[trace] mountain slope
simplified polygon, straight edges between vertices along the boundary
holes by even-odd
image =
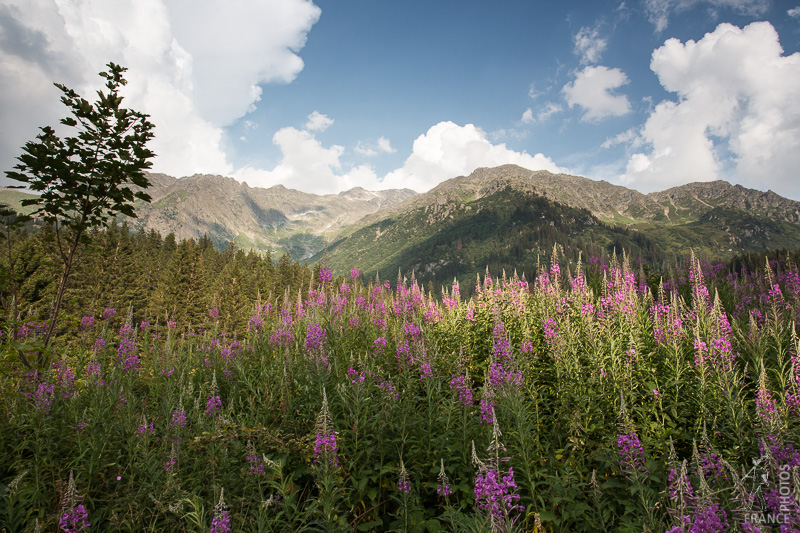
[[[403,213],[363,227],[328,247],[328,261],[335,271],[343,271],[355,265],[369,275],[393,276],[398,271],[407,278],[413,274],[420,281],[446,282],[456,278],[469,280],[488,266],[493,273],[516,270],[529,276],[535,272],[540,261],[547,262],[554,245],[561,245],[568,258],[577,259],[579,251],[586,257],[624,249],[636,257],[662,259],[665,252],[645,236],[604,224],[587,210],[569,207],[534,193],[523,194],[508,185],[471,200],[458,203],[431,203],[408,209]],[[319,254],[311,260],[322,259]]]
[[[770,191],[763,192],[720,181],[693,183],[646,195],[637,191],[603,181],[597,181],[578,176],[551,173],[547,171],[531,171],[515,165],[505,165],[497,167],[476,169],[471,175],[457,177],[443,182],[426,193],[411,198],[366,220],[373,222],[382,215],[389,216],[410,209],[434,203],[443,205],[473,200],[508,186],[525,194],[535,193],[568,206],[586,209],[603,221],[619,224],[655,222],[677,224],[697,220],[708,211],[716,207],[748,210],[755,215],[793,222],[800,222],[800,202],[784,198]]]
[[[490,267],[515,268],[531,273],[540,257],[546,260],[556,242],[576,256],[579,250],[586,256],[623,251],[651,262],[686,256],[692,249],[699,255],[718,258],[748,252],[800,247],[800,204],[769,192],[765,193],[722,182],[697,183],[647,195],[618,186],[574,176],[529,171],[512,165],[477,170],[473,174],[448,180],[430,191],[364,218],[364,227],[328,246],[330,265],[341,271],[357,264],[365,272],[391,275],[399,269],[403,275],[442,282]]]
[[[178,179],[161,174],[150,174],[152,203],[137,205],[138,219],[126,219],[131,228],[154,229],[165,235],[171,232],[181,239],[209,236],[218,248],[233,240],[240,248],[290,253],[295,260],[317,260],[328,242],[332,264],[345,270],[356,264],[368,271],[416,270],[438,276],[461,268],[444,266],[465,263],[480,270],[489,262],[532,261],[539,252],[549,253],[553,242],[598,252],[625,249],[653,260],[687,254],[690,250],[716,257],[783,247],[800,248],[800,202],[720,181],[693,183],[646,195],[617,185],[576,176],[526,170],[513,164],[492,168],[480,168],[468,176],[453,177],[422,195],[406,189],[374,192],[356,188],[339,194],[315,195],[277,186],[268,189],[254,188],[222,176],[197,175]],[[26,193],[17,190],[0,191],[0,200],[17,206]],[[481,225],[497,229],[488,237]],[[543,220],[552,224],[549,229],[539,224]],[[463,228],[471,228],[469,233],[458,234]],[[450,248],[460,246],[458,255]]]
[[[280,185],[269,188],[252,188],[231,178],[207,175],[196,175],[179,179],[162,174],[148,174],[152,186],[146,190],[152,198],[151,203],[136,202],[137,219],[123,218],[134,231],[143,228],[156,230],[163,235],[174,233],[178,239],[199,238],[207,234],[217,247],[223,247],[232,240],[241,248],[261,251],[288,252],[295,259],[306,259],[324,247],[325,242],[340,234],[366,215],[391,206],[417,193],[408,189],[371,192],[358,187],[338,194],[316,195],[285,188]],[[18,190],[4,189],[0,195],[0,199],[19,210],[21,200],[33,196]]]
[[[132,227],[154,229],[162,233],[174,232],[178,238],[197,238],[207,233],[217,246],[233,241],[244,249],[287,251],[294,259],[306,259],[324,246],[325,241],[340,233],[364,216],[395,204],[417,193],[407,189],[373,192],[357,188],[337,194],[317,195],[302,192],[279,185],[267,189],[250,187],[233,179],[207,175],[196,175],[179,179],[160,174],[150,174],[152,186],[148,191],[152,198],[152,203],[137,206],[138,218],[128,222]]]
[[[665,215],[671,222],[700,218],[708,212],[717,208],[723,208],[746,211],[751,215],[776,220],[796,223],[800,222],[800,202],[784,198],[771,191],[764,192],[746,188],[740,185],[733,185],[720,179],[716,181],[692,183],[647,195],[651,199],[663,207]]]

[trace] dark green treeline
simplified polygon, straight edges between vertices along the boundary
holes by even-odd
[[[164,237],[154,230],[133,233],[123,224],[95,232],[88,243],[82,247],[67,289],[63,311],[59,318],[59,331],[74,331],[83,316],[101,316],[106,308],[116,308],[117,320],[124,320],[131,309],[135,325],[143,321],[161,325],[171,320],[182,326],[199,326],[210,323],[209,310],[218,309],[220,327],[229,332],[243,332],[258,301],[282,300],[287,291],[295,299],[301,289],[307,289],[314,272],[284,255],[274,261],[272,255],[239,251],[232,243],[223,250],[217,250],[208,237],[178,241],[172,233]],[[6,320],[47,319],[62,269],[52,228],[46,226],[37,231],[25,230],[14,233],[0,244],[0,295]]]

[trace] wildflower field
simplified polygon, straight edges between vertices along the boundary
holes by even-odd
[[[266,298],[255,305],[245,334],[222,331],[219,308],[204,309],[201,324],[134,322],[128,309],[110,309],[74,320],[73,341],[49,355],[38,370],[25,369],[18,356],[34,350],[43,325],[32,321],[4,330],[0,380],[0,530],[10,531],[651,531],[655,532],[800,531],[800,345],[796,331],[800,301],[800,274],[790,261],[774,261],[755,271],[730,272],[691,258],[669,278],[645,277],[643,268],[617,260],[567,264],[554,260],[530,281],[494,272],[480,279],[472,299],[462,299],[456,283],[437,298],[411,280],[364,282],[356,269],[349,278],[334,278],[326,267],[319,270],[300,298]]]

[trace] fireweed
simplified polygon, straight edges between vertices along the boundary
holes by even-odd
[[[485,462],[480,460],[476,455],[473,442],[472,448],[473,461],[478,469],[474,484],[475,504],[476,508],[487,513],[491,531],[512,531],[514,524],[518,518],[518,513],[524,511],[524,506],[519,504],[520,496],[516,493],[517,487],[514,477],[514,471],[512,466],[505,471],[501,465],[509,461],[509,457],[500,457],[507,451],[500,440],[501,432],[492,411],[492,439],[487,451],[489,456]]]
[[[316,428],[317,428],[314,450],[314,462],[321,465],[329,465],[334,467],[338,467],[338,458],[337,453],[338,449],[336,432],[333,428],[326,392],[323,390],[323,404],[318,416]]]
[[[174,428],[179,430],[185,428],[187,423],[186,418],[186,414],[181,402],[181,405],[172,412],[171,420],[170,424],[170,428]]]
[[[146,416],[143,415],[142,421],[137,428],[136,437],[142,437],[148,434],[155,435],[156,432],[154,423],[148,423]]]
[[[326,353],[326,344],[327,332],[317,323],[308,325],[305,346],[305,350],[310,359],[317,364],[327,369],[329,368],[329,362]]]
[[[449,384],[449,387],[457,392],[459,405],[460,404],[465,407],[472,407],[474,402],[472,385],[467,371],[462,375],[457,375],[452,378]]]
[[[648,475],[647,469],[645,465],[644,452],[634,425],[629,416],[625,403],[624,396],[621,396],[617,441],[618,452],[621,471],[633,482],[639,483],[642,478]]]
[[[227,505],[224,500],[224,489],[221,489],[218,502],[215,506],[210,531],[210,533],[231,533],[230,514]]]
[[[137,348],[137,333],[136,329],[129,325],[125,325],[120,329],[119,334],[120,339],[117,354],[117,361],[121,368],[127,370],[138,371],[141,364]]]
[[[684,519],[684,526],[692,525],[690,531],[698,531],[713,533],[724,533],[729,531],[729,525],[728,516],[725,510],[720,504],[717,495],[713,492],[709,486],[702,466],[699,462],[695,461],[696,468],[695,473],[699,480],[697,492],[693,497],[693,512],[690,520]],[[695,446],[695,457],[697,454],[697,447]]]
[[[64,512],[51,506],[64,492],[53,480],[67,478],[66,464],[91,485],[92,527],[114,531],[121,516],[103,508],[110,495],[129,520],[161,530],[187,529],[180,515],[167,510],[192,494],[208,494],[210,482],[229,491],[230,516],[242,530],[264,530],[265,516],[300,530],[314,520],[335,530],[402,528],[400,507],[386,504],[407,493],[396,490],[401,450],[404,463],[427,471],[437,458],[448,457],[447,477],[416,482],[407,506],[408,520],[460,521],[437,501],[469,518],[490,520],[493,493],[527,509],[510,513],[521,531],[535,528],[537,515],[544,529],[579,530],[595,500],[606,529],[769,530],[746,513],[778,513],[784,493],[799,490],[794,467],[800,462],[800,385],[797,340],[792,332],[800,312],[800,275],[788,260],[734,275],[697,260],[682,265],[661,283],[653,275],[649,292],[634,268],[622,262],[592,258],[581,269],[563,259],[556,268],[544,262],[530,281],[500,275],[480,278],[474,295],[465,299],[456,284],[438,301],[416,284],[400,280],[397,285],[339,278],[294,294],[245,305],[238,329],[225,331],[227,319],[214,320],[210,308],[230,317],[229,304],[199,299],[189,311],[206,327],[175,327],[144,313],[128,331],[109,313],[98,313],[94,326],[80,325],[83,310],[59,329],[74,329],[59,350],[59,367],[46,366],[37,373],[2,374],[19,393],[0,395],[0,465],[14,465],[0,476],[4,485],[22,469],[40,473],[22,481],[16,506],[50,530],[56,530]],[[507,462],[478,471],[469,467],[470,441],[479,441],[489,424],[504,427]],[[261,506],[274,479],[259,463],[256,450],[281,459],[285,470],[282,505]],[[331,372],[312,373],[308,355],[322,345]],[[10,344],[17,329],[29,340],[37,337],[37,320],[7,330],[2,342]],[[747,474],[758,458],[769,480],[758,492]],[[629,421],[614,416],[621,392],[625,397]],[[683,457],[667,458],[670,434]],[[326,412],[318,431],[311,430],[316,412]],[[0,528],[5,527],[5,498],[0,494]],[[248,316],[258,316],[258,327],[247,330]],[[226,421],[217,423],[225,397]],[[213,388],[218,369],[224,382]]]
[[[164,468],[166,472],[171,472],[177,463],[177,454],[176,445],[174,441],[171,443],[170,452],[167,460],[164,464]]]
[[[215,370],[212,380],[209,396],[207,399],[205,407],[205,413],[207,416],[214,417],[219,419],[222,408],[222,402],[219,393],[216,376],[216,372]]]
[[[398,478],[397,486],[399,491],[407,495],[411,490],[410,478],[408,473],[401,459],[401,466]]]
[[[436,489],[437,495],[447,500],[449,496],[453,494],[453,490],[451,486],[451,483],[445,471],[443,458],[440,461],[441,466],[440,471],[437,477],[438,484]]]
[[[322,406],[317,416],[316,423],[316,436],[314,450],[314,460],[316,479],[319,491],[320,517],[328,530],[334,530],[340,524],[341,518],[337,511],[337,505],[339,498],[337,491],[340,468],[338,453],[337,433],[334,429],[328,401],[326,389],[322,389]]]
[[[495,424],[494,403],[490,387],[485,386],[479,403],[480,415],[480,422],[487,424]]]
[[[82,332],[90,329],[94,326],[95,322],[94,316],[84,316],[81,320],[81,322],[78,330]]]
[[[791,357],[791,364],[788,387],[785,393],[785,403],[788,409],[790,415],[800,420],[800,357],[795,350]],[[794,337],[794,327],[793,325],[793,339]],[[797,345],[795,341],[794,345]]]
[[[651,474],[648,470],[645,460],[644,451],[634,424],[627,409],[624,395],[621,391],[618,419],[617,444],[620,471],[630,483],[636,486],[643,520],[647,527],[654,528],[658,520],[655,514],[654,496],[646,483]]]
[[[262,457],[258,455],[254,446],[251,441],[248,441],[246,449],[246,459],[249,464],[249,475],[263,476],[265,474],[264,467],[264,463]]]
[[[667,492],[668,502],[667,508],[674,522],[677,522],[676,527],[678,531],[690,520],[689,513],[693,506],[694,498],[692,486],[688,478],[687,467],[687,460],[685,460],[679,465],[676,464],[676,460],[672,459],[670,463]]]
[[[80,498],[77,493],[77,490],[72,471],[70,471],[68,485],[61,502],[61,516],[59,520],[59,529],[67,533],[75,533],[80,531],[89,530],[90,524],[88,517],[88,513],[84,505],[80,503]]]

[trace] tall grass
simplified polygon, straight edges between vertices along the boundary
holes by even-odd
[[[561,265],[555,260],[530,283],[515,277],[482,278],[473,299],[462,301],[456,284],[436,300],[413,282],[363,284],[356,271],[350,280],[332,278],[325,268],[301,301],[275,300],[255,307],[246,336],[235,338],[220,330],[214,308],[200,329],[173,323],[154,328],[111,311],[75,322],[80,340],[38,372],[25,372],[16,359],[18,350],[35,350],[40,331],[34,323],[4,331],[0,413],[0,528],[9,531],[564,531],[794,531],[800,529],[800,363],[796,330],[800,305],[800,278],[794,265],[767,265],[761,272],[722,276],[718,269],[691,259],[674,278],[648,284],[641,270],[622,262]]]

